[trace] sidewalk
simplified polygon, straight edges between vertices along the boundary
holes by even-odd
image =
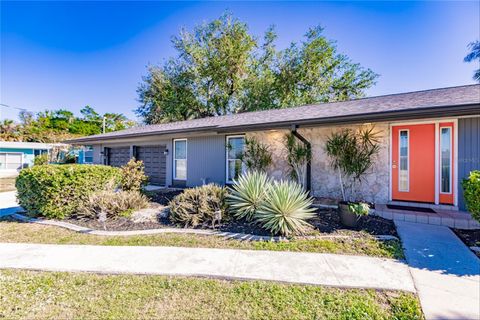
[[[1,243],[0,248],[0,268],[13,268],[52,271],[82,271],[86,272],[148,274],[212,277],[234,279],[254,279],[306,284],[353,288],[367,288],[415,291],[408,267],[403,263],[389,259],[355,256],[327,254],[262,251],[169,247],[146,247],[70,245],[13,244]]]
[[[455,235],[450,229],[444,226],[437,226],[399,221],[395,221],[398,232],[403,242],[405,253],[421,303],[426,319],[480,319],[480,261]]]
[[[0,217],[5,215],[9,215],[16,212],[20,209],[16,200],[16,191],[9,191],[7,192],[0,192]]]

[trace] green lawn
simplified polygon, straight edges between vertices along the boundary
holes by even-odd
[[[16,178],[14,177],[10,177],[8,178],[0,178],[0,192],[12,191],[16,190],[15,186],[15,182]]]
[[[352,289],[339,289],[314,286],[292,285],[260,281],[250,281],[246,282],[176,277],[127,275],[102,275],[82,273],[55,273],[24,271],[0,270],[0,318],[11,319],[182,319],[423,319],[418,299],[413,294],[387,291]]]
[[[144,236],[99,236],[83,234],[57,227],[34,224],[5,221],[0,221],[0,242],[40,243],[57,244],[85,244],[119,246],[171,246],[217,248],[286,251],[293,251],[365,255],[400,259],[404,257],[400,242],[396,241],[379,241],[365,233],[355,237],[336,239],[293,240],[288,242],[255,242],[232,240],[217,236],[210,236],[187,234],[177,234],[173,233]]]

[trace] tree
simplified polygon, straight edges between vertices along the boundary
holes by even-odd
[[[103,117],[105,118],[106,132],[121,130],[132,126],[136,123],[126,118],[123,114],[113,113],[106,113],[102,116],[89,106],[85,106],[81,111],[82,117],[77,117],[71,112],[64,109],[52,110],[48,110],[34,114],[23,110],[19,114],[20,124],[14,123],[13,120],[5,120],[0,123],[0,139],[4,140],[13,141],[42,142],[48,143],[53,142],[59,142],[71,138],[102,133]]]
[[[477,60],[480,65],[480,41],[476,40],[478,41],[472,42],[468,45],[468,46],[471,51],[470,52],[464,59],[465,62],[471,62]],[[480,83],[480,67],[474,71],[473,79]]]
[[[172,43],[178,54],[168,60],[161,66],[149,66],[147,75],[143,79],[137,90],[141,106],[135,111],[149,124],[191,119],[257,110],[281,108],[320,102],[340,101],[363,96],[365,90],[373,85],[377,76],[374,72],[350,61],[348,57],[337,52],[335,43],[326,38],[321,27],[312,28],[307,32],[303,41],[292,44],[284,50],[277,50],[275,43],[277,36],[272,26],[267,30],[262,41],[249,34],[247,25],[229,14],[224,14],[220,18],[196,27],[192,32],[183,29],[179,36],[173,38]]]
[[[356,186],[361,183],[364,176],[373,165],[376,157],[380,149],[379,140],[379,132],[375,132],[375,127],[369,128],[360,128],[359,130],[347,129],[343,129],[338,132],[333,132],[328,138],[325,146],[325,150],[331,161],[332,168],[338,172],[340,185],[343,201],[348,201],[352,202],[356,201]],[[348,189],[350,192],[347,194]]]

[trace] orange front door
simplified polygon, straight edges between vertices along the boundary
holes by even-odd
[[[392,126],[392,161],[391,165],[392,173],[392,200],[435,203],[435,124],[430,124],[406,125]]]

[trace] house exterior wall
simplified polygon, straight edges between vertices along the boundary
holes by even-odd
[[[187,186],[195,186],[202,185],[203,181],[210,183],[225,184],[225,162],[225,154],[226,150],[225,145],[225,135],[211,135],[213,136],[192,137],[187,139]]]
[[[13,153],[22,153],[23,163],[24,166],[31,166],[33,165],[34,155],[34,149],[11,148],[10,148],[0,148],[0,152]]]
[[[480,170],[480,117],[474,117],[470,118],[462,118],[458,120],[458,188],[459,200],[458,202],[460,210],[466,210],[466,207],[463,195],[462,181],[469,176],[470,171],[475,170]]]
[[[325,143],[328,137],[332,132],[347,128],[358,129],[360,126],[353,125],[351,126],[338,126],[301,128],[297,131],[308,140],[312,146],[312,192],[314,196],[320,197],[341,198],[341,192],[337,174],[334,171],[329,164],[329,160],[324,150]],[[388,123],[376,123],[375,128],[379,135],[381,147],[373,168],[366,174],[361,190],[359,190],[359,197],[367,201],[386,203],[389,199],[389,187],[390,183],[389,172],[389,127]],[[281,179],[289,176],[289,167],[286,161],[287,150],[284,146],[284,137],[290,131],[286,130],[273,130],[271,131],[261,131],[246,133],[247,138],[253,137],[269,146],[273,157],[273,163],[268,173],[276,179]]]

